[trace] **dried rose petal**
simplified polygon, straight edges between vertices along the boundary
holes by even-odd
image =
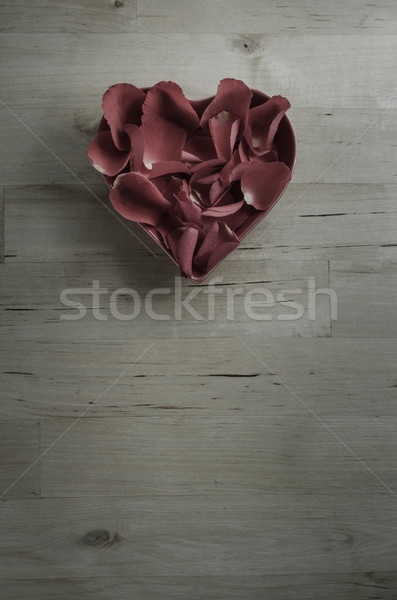
[[[223,79],[220,83],[215,97],[203,113],[200,123],[203,126],[213,117],[221,113],[231,113],[234,117],[239,119],[240,123],[238,137],[242,136],[246,129],[248,121],[248,112],[252,96],[250,89],[241,81],[233,79]]]
[[[130,158],[130,152],[121,152],[115,147],[112,136],[110,131],[101,131],[96,136],[90,145],[88,151],[88,157],[94,168],[103,174],[110,176],[116,175],[124,169],[128,163]]]
[[[278,198],[291,178],[291,171],[283,162],[273,162],[260,164],[256,162],[251,162],[248,166],[242,176],[241,181],[241,189],[244,195],[244,198],[247,204],[251,205],[258,210],[269,210],[274,203]]]
[[[114,184],[110,194],[110,200],[115,209],[123,216],[129,220],[141,223],[145,223],[156,226],[160,219],[170,208],[170,204],[158,190],[155,185],[142,175],[135,173],[126,173],[118,176]]]
[[[170,82],[162,81],[153,86],[147,93],[145,101],[143,105],[143,112],[142,123],[155,118],[160,117],[168,120],[187,130],[195,130],[199,125],[199,119],[197,114],[189,102],[184,95],[182,89],[175,82]]]
[[[142,110],[142,106],[146,96],[143,91],[128,83],[112,85],[103,96],[102,107],[104,112],[104,116],[110,128],[115,146],[122,151],[126,151],[130,149],[130,141],[128,136],[125,131],[124,126],[127,124],[139,125],[141,121]]]
[[[246,132],[245,137],[252,151],[257,155],[261,155],[270,150],[275,135],[280,122],[286,111],[290,106],[289,100],[281,96],[274,96],[263,104],[254,108],[250,109],[248,121],[249,126]]]

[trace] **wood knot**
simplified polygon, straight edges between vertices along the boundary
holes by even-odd
[[[248,38],[249,37],[244,37],[240,39],[238,44],[241,50],[246,54],[253,54],[257,52],[259,48],[257,43],[256,40]]]
[[[81,543],[90,546],[97,546],[105,544],[109,541],[110,537],[110,533],[106,530],[99,529],[90,531],[84,535],[81,539]]]
[[[111,547],[116,543],[122,541],[124,538],[117,532],[110,534],[109,531],[102,529],[96,529],[88,532],[83,536],[81,537],[80,542],[85,545],[93,547],[96,546],[101,546],[107,548]]]

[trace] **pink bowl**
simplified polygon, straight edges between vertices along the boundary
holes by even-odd
[[[274,141],[278,151],[278,159],[286,164],[290,169],[292,174],[294,170],[296,162],[296,137],[291,122],[285,114],[279,125]],[[287,187],[288,182],[279,195],[270,206],[266,210],[250,216],[235,232],[242,241],[248,234],[269,212],[281,197]],[[157,233],[151,228],[143,224],[139,224],[158,244],[177,266],[180,267],[172,255],[166,247]],[[252,98],[250,108],[263,104],[263,100],[267,100],[271,97],[258,90],[251,88]],[[200,117],[214,97],[197,100],[189,100]],[[198,276],[193,276],[188,278],[195,283],[200,283],[206,279],[210,274],[222,261],[219,261],[212,269]],[[104,178],[110,189],[114,179],[105,175]],[[145,93],[151,88],[141,88]],[[103,117],[100,125],[100,129],[105,121]]]

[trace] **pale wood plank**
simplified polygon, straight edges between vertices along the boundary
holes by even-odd
[[[397,265],[393,262],[379,261],[331,261],[331,286],[338,295],[339,314],[337,320],[332,323],[333,335],[343,337],[397,337]],[[360,310],[356,310],[359,301]]]
[[[213,298],[213,309],[206,283],[198,286],[179,276],[176,268],[167,255],[120,263],[14,263],[1,265],[0,278],[5,290],[3,297],[4,309],[1,313],[3,334],[18,340],[71,340],[77,337],[81,340],[128,339],[134,337],[160,338],[177,337],[232,337],[236,335],[287,337],[321,337],[330,335],[331,308],[328,294],[321,293],[315,300],[315,314],[311,312],[309,298],[314,296],[310,288],[323,289],[329,286],[328,262],[324,261],[304,261],[284,260],[265,263],[261,261],[226,261],[213,272],[208,281],[216,283],[218,295]],[[104,290],[98,301],[98,310],[94,311],[96,299],[84,290],[92,290],[93,282]],[[78,308],[67,305],[66,301],[81,302],[86,307],[83,314]],[[151,306],[146,305],[148,293],[159,288],[164,289],[152,297]],[[61,301],[61,294],[68,289],[67,298]]]
[[[310,183],[320,178],[321,183],[395,184],[397,180],[396,164],[397,108],[385,114],[382,109],[300,108],[293,106],[290,115],[295,128],[298,144],[297,164],[293,179],[294,183]],[[54,157],[19,121],[4,108],[0,108],[0,117],[4,134],[10,142],[0,150],[2,166],[0,172],[4,185],[67,183],[76,183],[79,178],[89,185],[100,184],[102,179],[89,163],[86,150],[95,135],[101,114],[101,98],[106,86],[97,92],[97,99],[88,98],[85,107],[83,101],[79,105],[63,107],[63,98],[56,98],[52,106],[15,108],[16,113],[58,158]],[[351,145],[370,125],[374,124],[356,144]],[[45,104],[44,91],[40,90],[40,94]],[[29,103],[35,103],[34,97],[29,99]],[[66,163],[72,173],[61,163]],[[333,165],[342,154],[342,158]]]
[[[40,468],[38,463],[33,467],[14,485],[14,483],[39,455],[40,435],[39,423],[32,421],[27,422],[14,419],[12,422],[0,422],[0,495],[4,494],[9,487],[13,486],[3,497],[3,499],[16,498],[34,498],[39,496],[40,492]]]
[[[89,35],[83,34],[27,34],[3,34],[0,38],[0,50],[9,59],[1,65],[0,74],[4,88],[3,100],[13,108],[59,106],[85,106],[93,99],[99,108],[99,100],[108,86],[117,82],[128,81],[140,86],[149,86],[160,80],[178,80],[188,97],[197,98],[214,95],[219,79],[229,76],[244,80],[249,86],[261,89],[269,94],[282,94],[288,97],[294,107],[320,107],[329,113],[333,107],[350,108],[388,109],[396,99],[395,58],[397,51],[397,38],[393,35],[305,35],[295,34],[264,36],[257,40],[255,53],[247,55],[244,37],[230,34],[116,34]]]
[[[291,256],[306,258],[319,258],[335,260],[351,260],[380,259],[397,261],[397,218],[396,203],[397,185],[317,184],[311,187],[299,184],[290,184],[284,195],[264,220],[244,239],[240,248],[230,256],[230,261],[240,257],[241,252],[247,260],[254,258],[266,260]]]
[[[335,260],[352,260],[379,259],[397,261],[397,220],[396,203],[397,185],[317,184],[311,186],[291,183],[280,200],[265,219],[242,241],[242,246],[231,255],[230,260],[239,259],[242,252],[246,259],[259,258],[265,260],[290,256],[306,258],[319,258]]]
[[[0,263],[4,262],[5,246],[5,234],[4,213],[5,204],[4,199],[4,189],[2,186],[0,189]]]
[[[241,246],[228,257],[228,261],[272,260],[285,258],[320,259],[380,259],[397,260],[397,234],[396,185],[325,184],[307,185],[291,183],[284,195],[268,215],[243,241]],[[49,261],[100,262],[128,261],[133,257],[138,260],[148,258],[151,254],[117,219],[112,217],[96,198],[80,185],[67,186],[26,186],[6,189],[6,248],[7,262],[45,262]],[[162,251],[137,225],[123,221],[129,228],[157,254],[161,256]],[[103,184],[90,186],[94,194],[109,207],[108,190]]]
[[[166,495],[237,494],[277,493],[282,494],[346,494],[346,490],[378,491],[381,486],[378,480],[357,461],[352,463],[352,456],[327,429],[298,404],[295,416],[278,418],[245,417],[241,415],[205,418],[176,415],[134,419],[117,418],[109,419],[81,419],[70,429],[71,419],[52,419],[41,422],[41,452],[45,451],[67,430],[67,434],[41,459],[41,491],[44,498]],[[394,435],[397,419],[351,418],[326,419],[325,423],[392,488],[397,489],[397,475],[394,468],[397,457],[397,442]],[[139,396],[132,393],[132,399]]]
[[[394,600],[397,590],[397,573],[392,571],[386,572],[373,572],[325,574],[313,573],[309,575],[287,574],[256,576],[226,576],[168,577],[151,576],[149,580],[143,577],[113,577],[46,579],[35,579],[20,581],[2,581],[2,592],[4,600],[51,600],[55,597],[59,600],[68,600],[72,597],[85,598],[89,600],[107,600],[111,597],[116,597],[120,600],[129,600],[134,597],[143,600],[184,600],[190,598],[195,600],[222,599],[239,600],[243,597],[249,600],[263,600],[264,596],[269,596],[274,600],[294,600],[299,597],[308,600],[328,600],[336,596],[347,600],[369,600],[368,592],[372,588],[378,600]]]
[[[92,193],[79,184],[68,186],[25,186],[21,188],[6,188],[6,226],[5,230],[7,262],[19,261],[26,262],[88,262],[98,261],[102,262],[127,261],[133,258],[138,261],[154,256],[148,248],[159,255],[163,255],[162,249],[136,224],[126,221],[118,215],[112,216],[113,211],[109,199],[109,189],[102,183],[89,187]]]
[[[298,5],[292,1],[280,3],[257,0],[247,0],[243,3],[238,0],[205,0],[198,3],[193,0],[138,0],[138,20],[140,32],[171,32],[218,33],[223,32],[271,34],[299,31],[306,34],[317,33],[357,34],[365,32],[367,36],[376,33],[394,33],[397,20],[396,5],[388,0],[365,5],[358,0],[343,1],[338,0],[330,5],[317,4],[310,0],[301,1]],[[246,51],[253,52],[252,43],[248,37]]]
[[[389,494],[356,493],[350,492],[343,497],[317,494],[312,496],[270,494],[255,495],[176,497],[112,498],[29,500],[16,500],[3,503],[1,514],[3,532],[0,540],[1,578],[16,579],[110,576],[114,577],[189,576],[237,576],[293,574],[364,572],[394,569],[396,546],[395,528],[397,524],[394,498]]]
[[[4,370],[0,406],[2,419],[39,419],[51,416],[77,417],[90,406],[85,419],[93,417],[146,417],[163,415],[174,416],[179,414],[214,417],[238,415],[272,420],[303,416],[304,408],[285,387],[284,383],[321,418],[363,418],[396,417],[397,378],[394,371],[397,358],[397,343],[395,339],[302,338],[298,339],[266,338],[236,338],[232,341],[223,338],[199,339],[156,340],[149,352],[97,404],[91,405],[138,356],[148,348],[148,340],[101,341],[94,344],[75,340],[66,343],[56,340],[52,342],[5,342],[0,345],[0,359]],[[242,343],[247,344],[258,358],[252,355]]]
[[[113,32],[133,32],[137,31],[136,8],[136,0],[85,0],[81,2],[74,0],[59,0],[55,3],[48,0],[42,0],[38,2],[30,2],[28,11],[26,4],[23,0],[2,0],[0,4],[0,32],[16,32],[20,33],[45,32],[90,32],[106,33]]]

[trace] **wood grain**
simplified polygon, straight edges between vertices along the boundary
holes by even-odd
[[[274,94],[286,95],[295,108],[321,108],[330,113],[333,108],[358,108],[386,110],[393,106],[397,96],[397,85],[394,75],[397,40],[394,35],[347,35],[338,34],[314,35],[286,34],[261,36],[253,53],[247,55],[244,36],[230,34],[116,34],[14,34],[10,33],[0,36],[0,51],[9,58],[1,66],[0,73],[4,87],[3,100],[14,110],[27,107],[85,106],[93,100],[99,109],[101,96],[110,84],[126,81],[141,86],[148,86],[162,80],[177,80],[189,98],[199,98],[213,95],[220,79],[227,77],[242,79],[250,86]]]
[[[117,340],[92,343],[73,340],[69,342],[5,342],[0,345],[0,358],[3,369],[0,410],[2,420],[36,420],[51,417],[77,417],[89,407],[89,411],[84,418],[174,416],[181,414],[204,417],[241,416],[276,420],[305,414],[302,407],[285,386],[294,391],[320,418],[351,419],[361,417],[375,420],[381,417],[394,417],[397,392],[397,380],[394,368],[397,360],[397,343],[395,339],[366,338],[258,338],[226,338],[197,339],[157,340],[150,350],[99,403],[93,404],[114,381],[150,345],[147,340]],[[258,359],[248,351],[244,343],[256,354]]]
[[[335,321],[333,332],[334,336],[357,337],[366,336],[385,337],[397,337],[397,330],[395,326],[397,322],[397,265],[393,262],[385,261],[353,262],[347,261],[336,261],[331,263],[331,285],[335,290],[339,299],[339,318]],[[358,297],[360,301],[361,309],[358,314],[356,308]]]
[[[123,263],[41,263],[29,264],[19,263],[5,264],[1,270],[0,279],[5,290],[4,298],[8,309],[1,311],[1,325],[5,334],[13,339],[72,340],[78,334],[80,340],[127,339],[131,337],[167,338],[171,329],[174,337],[182,338],[194,336],[203,337],[247,335],[252,336],[292,337],[297,336],[322,337],[330,335],[331,306],[329,293],[321,292],[314,298],[314,289],[323,290],[329,287],[329,271],[327,261],[287,261],[265,263],[261,261],[228,261],[214,271],[209,280],[218,286],[218,295],[211,300],[206,285],[198,286],[180,277],[175,266],[167,256]],[[100,296],[93,297],[94,285],[100,290]],[[217,329],[212,328],[214,319],[217,323]],[[81,311],[78,307],[78,303],[85,305]],[[242,273],[247,282],[242,285]]]
[[[0,4],[0,32],[30,33],[35,32],[89,32],[93,33],[114,32],[135,32],[137,28],[136,13],[136,0],[116,0],[112,1],[100,0],[86,0],[82,3],[75,0],[58,0],[55,4],[48,0],[30,3],[28,12],[24,0],[2,0]]]
[[[395,499],[390,494],[356,493],[350,491],[343,497],[317,493],[313,495],[275,494],[258,495],[146,497],[140,498],[79,498],[8,501],[2,505],[2,536],[0,540],[1,577],[8,579],[91,577],[111,577],[193,576],[206,578],[210,576],[255,576],[262,575],[359,572],[393,570],[395,562],[396,540],[394,530],[396,526]]]
[[[323,184],[308,185],[291,183],[278,203],[260,224],[243,241],[240,247],[228,257],[228,261],[263,261],[264,266],[269,260],[292,259],[345,260],[349,257],[353,259],[397,260],[397,209],[395,200],[397,185]],[[8,263],[53,262],[107,262],[150,261],[153,257],[146,246],[164,261],[162,250],[137,225],[112,216],[109,212],[108,191],[103,184],[89,186],[94,196],[80,184],[70,186],[37,186],[7,187],[6,192],[6,254]]]
[[[329,33],[333,31],[338,34],[368,34],[394,32],[397,19],[396,4],[385,0],[371,4],[364,4],[357,0],[352,0],[348,3],[338,0],[327,6],[320,4],[314,5],[311,0],[305,0],[299,3],[285,1],[281,4],[274,1],[265,3],[258,0],[247,0],[243,3],[237,0],[205,0],[199,3],[189,0],[138,0],[138,23],[140,32],[184,32],[188,31],[196,33],[213,32],[260,34],[264,31],[274,34],[281,32],[310,34]],[[247,53],[252,52],[252,44],[248,36],[246,49]]]
[[[4,188],[0,188],[0,263],[4,262],[5,246],[5,234],[4,211]]]
[[[72,597],[83,597],[89,600],[106,600],[116,596],[120,600],[129,600],[136,597],[145,600],[156,600],[160,597],[166,600],[184,600],[188,597],[195,600],[222,599],[241,600],[242,596],[255,600],[263,600],[264,595],[271,595],[272,600],[294,600],[297,596],[310,600],[329,600],[335,594],[347,600],[368,600],[368,588],[375,588],[374,592],[379,600],[393,600],[397,589],[397,579],[396,572],[370,572],[357,573],[315,574],[305,575],[295,574],[285,574],[254,576],[217,576],[195,577],[151,576],[150,580],[144,577],[113,577],[41,579],[2,582],[2,593],[5,600],[14,600],[16,597],[21,600],[53,600],[54,596],[62,600],[68,600]]]
[[[368,3],[338,0],[324,7],[311,0],[293,2],[161,0],[69,0],[32,2],[1,0],[0,5],[1,148],[0,174],[4,197],[4,229],[0,221],[1,332],[0,443],[2,489],[10,488],[0,504],[0,596],[5,599],[138,599],[327,600],[394,599],[396,595],[396,395],[397,325],[396,302],[397,228],[396,115],[397,9],[391,0]],[[212,96],[223,77],[240,78],[251,87],[289,97],[299,154],[292,184],[268,216],[213,274],[221,279],[214,318],[200,320],[185,311],[176,319],[172,294],[155,299],[156,312],[171,314],[170,321],[151,320],[144,311],[131,322],[114,318],[110,309],[131,310],[128,292],[109,303],[112,291],[128,286],[144,296],[154,287],[174,287],[177,269],[140,228],[110,214],[107,188],[87,160],[87,149],[97,130],[104,90],[118,81],[145,87],[161,80],[177,80],[190,98]],[[256,321],[248,316],[241,297],[236,296],[234,319],[226,318],[226,290],[252,292],[258,285],[276,294],[301,287],[305,313],[295,322],[277,318],[292,305],[281,301],[269,308],[271,321]],[[97,305],[104,320],[95,319],[92,298],[78,292],[71,299],[87,302],[87,314],[81,321],[65,321],[76,309],[59,302],[62,289],[90,286],[95,279],[108,289]],[[337,319],[332,319],[329,296],[318,296],[314,321],[308,316],[309,278],[321,289],[331,285],[337,296]],[[182,293],[198,292],[190,305],[201,312],[208,310],[207,287],[182,282]]]
[[[33,466],[17,483],[16,480],[30,467],[32,463],[39,456],[40,436],[40,430],[39,423],[32,420],[28,422],[14,419],[11,422],[0,422],[0,462],[1,466],[0,475],[0,495],[4,494],[8,488],[12,488],[3,497],[3,499],[16,498],[38,498],[40,494],[40,467],[38,463]]]
[[[293,107],[289,112],[296,131],[298,146],[297,164],[294,175],[294,183],[311,183],[318,180],[322,183],[397,184],[396,160],[397,108],[386,113],[381,109],[344,109],[328,107],[323,109],[313,108],[307,109]],[[95,135],[101,114],[101,98],[106,86],[98,91],[97,97],[83,105],[83,101],[77,106],[52,106],[15,108],[12,115],[4,108],[0,109],[0,117],[4,134],[13,141],[12,146],[4,146],[0,149],[1,165],[0,172],[4,186],[20,186],[22,180],[27,184],[73,184],[82,181],[92,187],[98,187],[102,196],[106,195],[106,184],[99,187],[102,181],[100,175],[92,167],[87,158],[87,149]],[[26,129],[17,119],[21,119],[31,130]],[[318,145],[322,148],[321,153],[315,151]],[[38,133],[41,142],[35,138]]]
[[[297,402],[294,416],[272,417],[256,415],[245,417],[239,414],[208,418],[187,416],[181,413],[173,417],[163,416],[134,419],[81,419],[41,461],[42,497],[115,497],[219,494],[226,495],[275,493],[282,494],[326,494],[337,495],[356,490],[379,491],[380,483],[358,460],[351,464],[352,454]],[[397,442],[392,438],[396,422],[388,417],[381,419],[345,417],[324,420],[326,424],[365,462],[375,470],[376,474],[397,492],[397,479],[393,469],[397,455]],[[68,419],[51,419],[42,421],[41,452],[45,451],[73,423]],[[132,401],[142,399],[138,391],[130,396]],[[269,402],[275,401],[276,394],[268,398]],[[368,433],[363,439],[362,429]]]

